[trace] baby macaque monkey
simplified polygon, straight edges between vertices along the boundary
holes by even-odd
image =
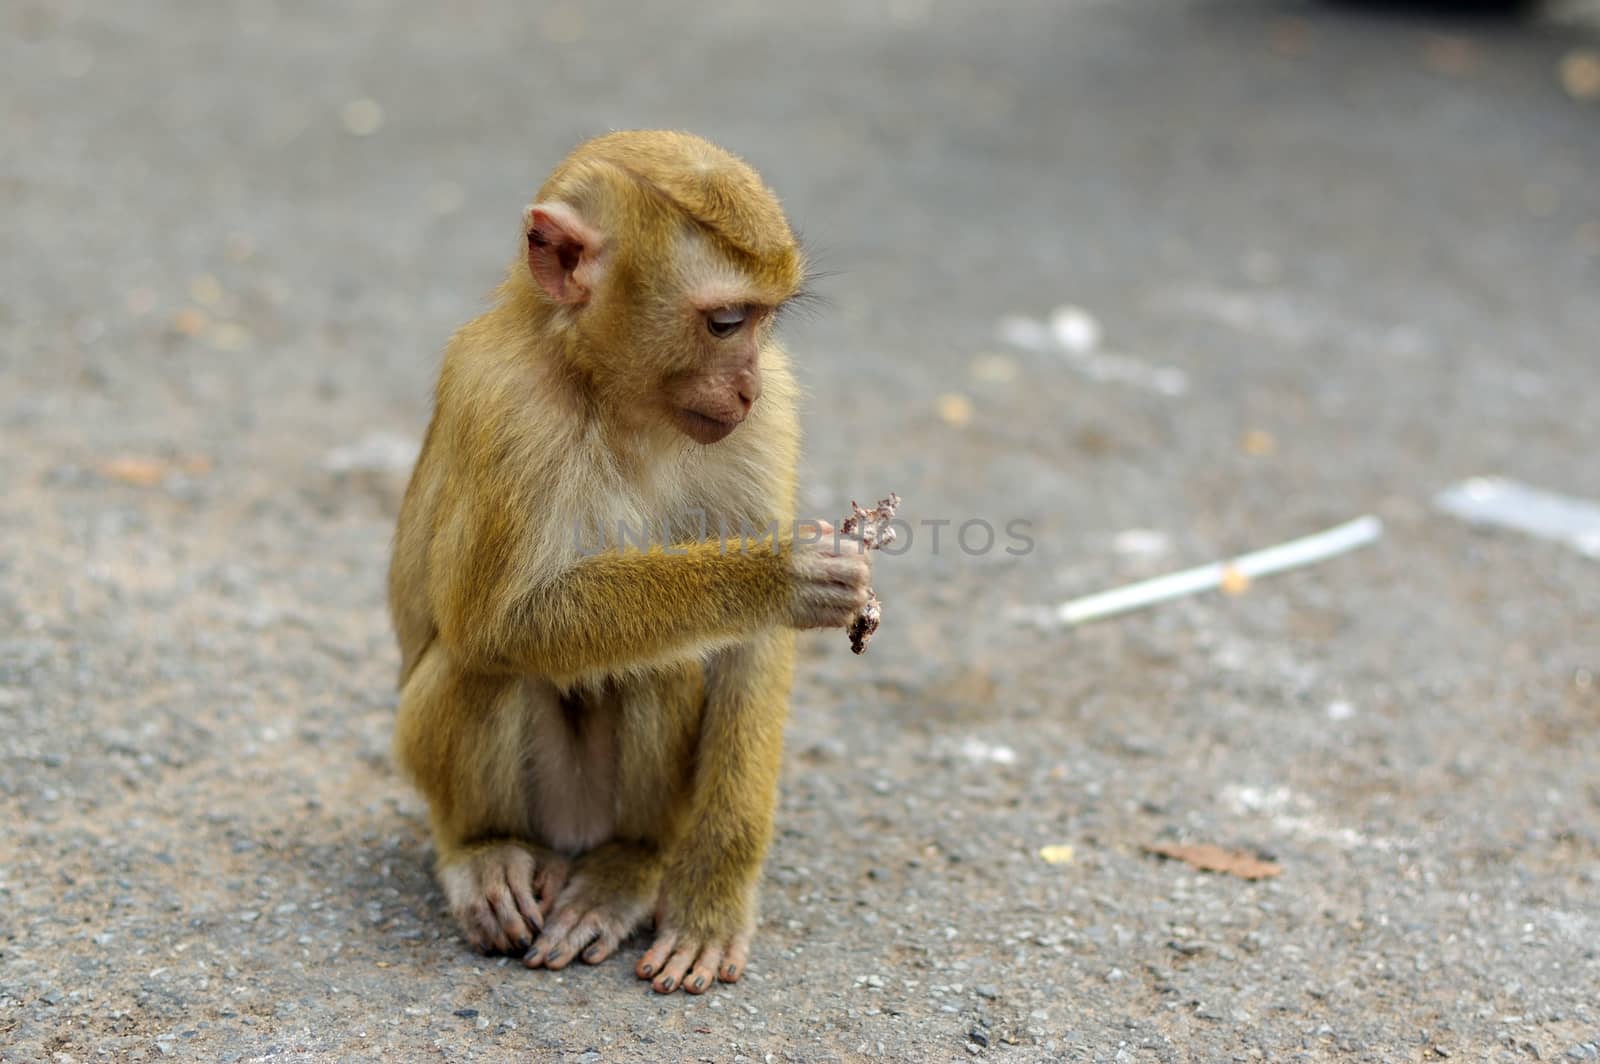
[[[762,861],[771,838],[797,629],[843,627],[866,605],[871,572],[865,554],[792,532],[799,437],[794,378],[772,332],[775,314],[798,295],[805,275],[801,251],[775,196],[745,162],[700,138],[676,132],[621,132],[585,142],[557,167],[524,215],[525,250],[499,289],[494,307],[452,337],[437,385],[435,411],[400,514],[388,589],[402,656],[395,756],[428,801],[441,885],[467,939],[481,951],[517,955],[530,968],[601,962],[652,916],[654,940],[635,968],[660,993],[738,980],[747,962]]]

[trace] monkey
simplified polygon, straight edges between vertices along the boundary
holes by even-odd
[[[458,329],[445,348],[430,422],[400,510],[389,573],[389,604],[401,656],[395,761],[427,801],[438,883],[469,945],[543,969],[603,961],[653,918],[653,938],[634,970],[660,994],[738,981],[748,961],[761,867],[772,837],[798,630],[843,627],[866,603],[871,570],[866,557],[794,526],[799,448],[798,383],[773,330],[778,313],[803,295],[805,257],[776,196],[746,162],[694,134],[628,130],[585,141],[559,164],[523,213],[522,246],[487,312]],[[648,542],[581,543],[577,528],[664,531]]]

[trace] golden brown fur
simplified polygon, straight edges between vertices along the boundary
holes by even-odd
[[[770,338],[771,312],[797,292],[805,266],[777,200],[746,164],[687,133],[615,133],[583,144],[554,171],[527,214],[528,257],[511,268],[492,309],[451,338],[437,388],[435,412],[402,508],[390,574],[390,601],[402,657],[395,755],[429,802],[441,881],[468,938],[484,950],[523,953],[529,966],[562,967],[578,954],[597,963],[654,910],[657,939],[637,968],[661,992],[738,978],[753,923],[755,886],[771,832],[796,628],[840,624],[865,599],[866,565],[779,537],[762,547],[725,546],[716,532],[791,527],[799,443],[795,385],[784,354]],[[616,549],[618,525],[656,540],[648,549]],[[738,327],[729,339],[714,331],[720,314]],[[610,547],[593,554],[598,529]]]

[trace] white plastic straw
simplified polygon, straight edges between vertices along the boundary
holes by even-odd
[[[1253,578],[1314,563],[1361,547],[1376,541],[1382,534],[1382,523],[1376,516],[1366,515],[1326,531],[1241,556],[1227,562],[1213,563],[1068,601],[1050,611],[1047,619],[1057,625],[1072,625],[1117,614],[1223,586],[1231,578]]]

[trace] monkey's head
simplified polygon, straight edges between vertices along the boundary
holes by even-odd
[[[584,143],[558,166],[524,216],[527,245],[527,271],[571,368],[589,377],[619,413],[678,430],[701,444],[713,444],[732,433],[750,412],[761,393],[761,363],[776,312],[798,294],[804,279],[803,256],[776,197],[745,162],[699,137],[676,132],[638,131],[611,134]]]

